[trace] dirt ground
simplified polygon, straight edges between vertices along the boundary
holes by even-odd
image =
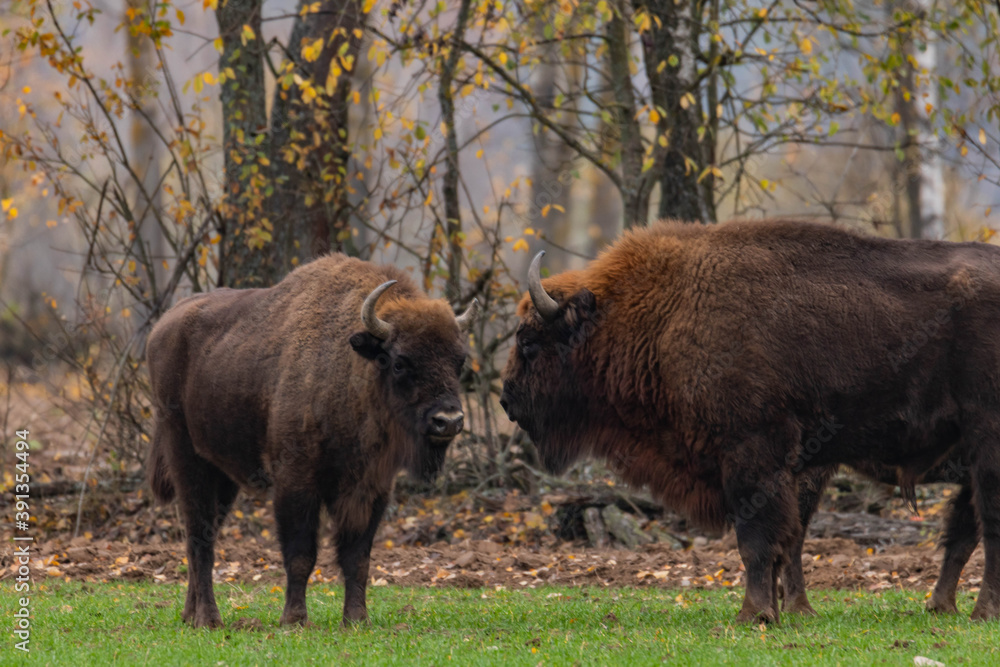
[[[685,548],[659,542],[631,549],[589,549],[584,540],[559,541],[547,525],[519,533],[501,529],[485,532],[448,526],[449,538],[427,544],[411,538],[420,523],[435,525],[435,512],[420,514],[403,505],[382,526],[372,554],[371,585],[482,587],[535,587],[541,585],[653,586],[663,588],[707,588],[741,586],[744,572],[732,532],[716,539],[684,534]],[[930,592],[936,579],[941,554],[925,536],[937,533],[937,524],[821,511],[810,535],[857,533],[861,538],[815,537],[808,540],[802,558],[809,588],[864,590],[904,588]],[[74,539],[69,531],[54,532],[36,545],[32,564],[36,577],[91,581],[142,580],[169,582],[186,581],[185,545],[178,539],[163,540],[154,526],[168,523],[171,535],[178,529],[164,518],[173,508],[155,508],[138,499],[140,509],[121,523],[133,527],[131,532],[107,530],[99,538],[88,531]],[[269,588],[285,584],[280,553],[267,512],[267,502],[255,511],[238,510],[225,529],[217,548],[216,582],[258,583]],[[323,535],[314,581],[335,582],[339,576],[329,535]],[[984,569],[981,549],[974,554],[963,575],[962,590],[976,591]],[[17,567],[9,552],[0,557],[0,581],[13,577]],[[516,527],[513,512],[501,512],[497,522]],[[136,536],[136,527],[147,523],[155,528]]]
[[[635,508],[632,493],[609,480],[595,483],[582,492],[558,488],[529,495],[497,489],[480,492],[399,494],[381,526],[372,555],[371,585],[533,588],[540,585],[653,586],[663,588],[704,588],[741,586],[744,574],[733,535],[707,536],[677,517],[650,504]],[[34,538],[32,567],[35,578],[94,581],[139,580],[174,582],[187,580],[182,528],[175,506],[154,506],[135,478],[135,470],[113,472],[105,462],[97,461],[81,505],[78,482],[90,458],[73,433],[74,423],[48,403],[44,392],[19,392],[13,409],[4,414],[8,432],[30,424],[37,447],[32,452],[31,534]],[[954,488],[920,487],[919,516],[911,515],[890,489],[846,482],[832,485],[812,526],[802,559],[810,588],[873,590],[899,587],[929,592],[936,580],[941,554],[935,549],[943,511]],[[215,572],[216,581],[284,586],[284,577],[269,500],[241,497],[220,535]],[[625,511],[633,511],[640,529],[659,541],[632,549],[590,549],[581,529],[586,498],[615,499]],[[324,527],[314,580],[330,582],[339,578],[328,527]],[[5,443],[0,511],[11,513],[13,452]],[[976,591],[984,571],[981,548],[966,567],[961,589]],[[0,581],[12,578],[17,568],[9,549],[0,556]],[[0,537],[10,540],[12,525],[4,524]]]

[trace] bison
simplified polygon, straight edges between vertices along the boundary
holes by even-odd
[[[189,582],[182,618],[197,627],[222,625],[212,586],[215,536],[241,487],[262,492],[270,487],[288,584],[281,624],[306,623],[305,589],[317,558],[317,530],[321,507],[326,507],[334,525],[338,561],[345,581],[344,623],[367,620],[366,591],[372,542],[398,470],[405,467],[413,474],[429,479],[440,469],[448,444],[463,427],[459,377],[466,357],[465,334],[478,309],[476,301],[457,319],[445,301],[429,299],[402,271],[334,254],[302,266],[268,289],[222,289],[185,298],[166,313],[149,335],[147,358],[157,419],[148,467],[151,489],[162,502],[178,497],[186,527]]]
[[[779,621],[777,586],[779,570],[801,537],[798,480],[815,470],[841,464],[895,468],[904,487],[949,457],[970,461],[969,487],[986,551],[985,580],[972,615],[976,620],[1000,617],[1000,396],[1000,249],[985,244],[882,239],[826,225],[779,220],[709,226],[668,222],[629,232],[584,269],[540,280],[540,253],[529,270],[529,292],[519,304],[520,321],[503,377],[502,407],[533,439],[543,464],[556,473],[584,454],[601,457],[632,485],[647,485],[660,499],[707,526],[733,525],[747,576],[740,621]]]

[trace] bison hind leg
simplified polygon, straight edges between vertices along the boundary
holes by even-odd
[[[177,475],[178,491],[187,530],[188,590],[182,618],[196,628],[203,627],[215,628],[224,625],[215,599],[212,581],[215,542],[219,531],[237,495],[238,486],[223,473],[206,461],[200,459],[192,453],[187,466]]]
[[[956,601],[956,590],[962,570],[974,551],[979,541],[979,529],[972,501],[972,489],[967,482],[962,487],[958,495],[952,500],[944,541],[945,553],[938,580],[931,597],[927,602],[926,609],[932,612],[953,614],[958,612]]]

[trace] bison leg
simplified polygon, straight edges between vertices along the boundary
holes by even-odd
[[[943,613],[957,613],[956,591],[962,569],[968,561],[979,542],[979,529],[972,501],[972,488],[966,483],[961,489],[959,494],[952,502],[944,540],[945,552],[939,577],[931,597],[926,606],[928,611]]]
[[[186,469],[190,474],[177,475],[180,497],[187,531],[188,591],[182,618],[196,627],[223,627],[222,619],[215,599],[212,580],[214,560],[214,548],[216,536],[238,492],[238,486],[220,471],[202,460],[198,466]]]
[[[777,596],[777,577],[789,544],[797,541],[799,530],[794,480],[789,472],[781,469],[777,463],[769,470],[763,467],[778,447],[774,441],[757,438],[745,441],[738,451],[739,455],[724,463],[724,486],[730,515],[734,520],[739,551],[746,570],[746,592],[742,608],[737,618],[737,622],[780,622]]]
[[[337,558],[345,580],[345,598],[343,620],[345,626],[355,623],[367,621],[366,590],[369,573],[370,554],[375,534],[387,503],[387,496],[383,495],[375,498],[371,505],[371,511],[366,525],[361,523],[362,529],[349,525],[338,526],[337,535]]]
[[[286,570],[287,584],[285,605],[280,621],[280,625],[300,624],[305,625],[308,620],[306,601],[306,591],[308,580],[314,570],[317,557],[317,534],[320,505],[319,498],[313,493],[281,493],[276,496],[274,504],[284,565]]]
[[[1000,447],[993,446],[992,449],[982,448],[973,470],[974,494],[985,552],[985,563],[983,584],[971,617],[975,620],[993,620],[1000,619],[1000,493],[996,493],[1000,485]],[[984,440],[991,445],[995,444],[995,439]]]
[[[786,554],[781,576],[784,592],[784,599],[782,603],[782,611],[789,613],[797,613],[805,615],[817,615],[807,598],[802,559],[804,541],[809,523],[818,506],[823,490],[834,468],[817,468],[803,474],[798,481],[798,500],[800,527],[798,538],[790,542]]]

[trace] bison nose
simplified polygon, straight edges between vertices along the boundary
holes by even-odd
[[[458,434],[462,429],[464,422],[464,415],[462,411],[445,412],[443,411],[435,414],[431,417],[430,432],[433,435],[439,437],[452,437]]]

